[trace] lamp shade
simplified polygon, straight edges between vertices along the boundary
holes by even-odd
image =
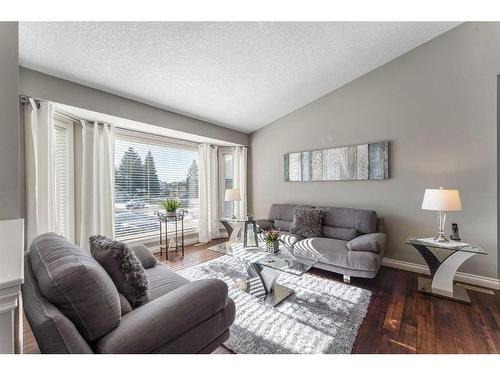
[[[450,212],[448,211],[462,211],[462,207],[459,192],[458,190],[452,190],[440,188],[441,189],[426,189],[425,191],[421,209],[425,210],[442,211]]]
[[[235,188],[231,189],[226,189],[225,194],[225,201],[230,201],[232,202],[241,200],[241,197],[240,192],[238,188]]]

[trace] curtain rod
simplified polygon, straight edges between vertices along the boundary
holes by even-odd
[[[80,123],[81,119],[82,120],[89,123],[96,123],[100,125],[108,124],[109,125],[113,125],[106,122],[90,120],[83,118],[78,118],[72,117],[62,112],[63,110],[60,109],[53,112],[57,113],[56,114],[67,119],[76,123]],[[39,102],[50,102],[48,101],[43,99],[35,98],[24,95],[20,95],[19,98],[20,102],[23,104],[29,103],[29,99],[33,99],[37,105],[37,108],[41,108]]]
[[[174,141],[179,141],[187,143],[185,144],[198,145],[205,143],[203,142],[188,141],[186,140],[180,139],[163,135],[151,133],[136,129],[132,129],[124,127],[114,124],[106,123],[99,121],[92,121],[87,119],[81,118],[75,118],[65,114],[59,111],[56,111],[57,114],[71,121],[78,123],[82,120],[90,123],[94,123],[96,122],[101,125],[105,124],[112,125],[118,130],[126,132],[134,132],[143,134],[147,136],[152,135],[165,138]],[[30,97],[26,95],[19,95],[19,99],[22,104],[29,103],[30,98],[34,100],[39,108],[39,102],[49,102],[49,101],[42,99]],[[219,146],[222,147],[238,147],[236,144],[231,146]],[[240,146],[243,147],[248,147],[246,146]]]

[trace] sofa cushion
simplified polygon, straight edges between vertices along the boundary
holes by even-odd
[[[323,238],[310,238],[297,242],[294,247],[294,254],[299,257],[307,258],[311,258],[311,254],[324,256],[319,262],[351,270],[357,270],[371,272],[375,272],[379,269],[382,256],[372,252],[363,252],[349,251],[347,247],[347,241],[321,237]]]
[[[133,308],[141,305],[147,301],[149,297],[149,289],[148,280],[144,268],[135,253],[125,244],[121,242],[112,240],[100,235],[90,236],[90,247],[92,255],[108,273],[116,286],[119,292],[125,296]]]
[[[323,262],[344,265],[346,264],[346,257],[348,250],[346,245],[347,241],[322,237],[317,237],[315,238],[311,238],[300,241],[295,244],[294,250],[296,250],[297,254],[303,257],[307,257],[303,254],[314,254],[323,256]]]
[[[158,263],[156,259],[149,249],[144,245],[142,244],[133,244],[135,245],[130,245],[129,248],[133,251],[140,261],[142,265],[145,269],[152,268]]]
[[[34,239],[31,245],[29,254],[32,270],[42,294],[63,313],[66,317],[70,319],[83,337],[88,341],[92,341],[104,335],[120,324],[121,310],[118,292],[109,275],[89,253],[53,232],[38,236]]]
[[[290,248],[292,248],[296,242],[297,242],[304,239],[303,237],[299,235],[293,234],[287,232],[281,231],[280,234],[279,239],[284,242],[284,244]]]
[[[322,236],[325,237],[343,240],[348,241],[353,239],[359,235],[359,233],[357,229],[351,228],[344,228],[327,226],[323,226],[322,229]]]
[[[274,228],[280,231],[290,232],[292,221],[276,220],[274,223]]]
[[[290,231],[292,234],[296,234],[306,238],[313,237],[317,237],[321,236],[322,222],[322,211],[317,209],[309,208],[296,208],[294,212],[294,219],[292,223]]]
[[[294,212],[295,208],[314,208],[314,206],[308,205],[284,204],[272,204],[269,213],[268,219],[272,221],[281,220],[286,221],[291,223],[293,220]]]
[[[357,209],[333,207],[316,207],[323,211],[323,225],[327,226],[345,228],[351,228],[356,229],[361,233],[372,233],[376,232],[377,222],[377,216],[375,211]]]
[[[158,264],[154,267],[146,270],[146,273],[149,281],[150,289],[150,300],[154,300],[180,287],[189,283],[189,281],[163,265]]]

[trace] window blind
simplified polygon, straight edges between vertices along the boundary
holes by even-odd
[[[72,151],[72,123],[68,123],[56,117],[54,119],[55,157],[55,188],[56,192],[55,196],[56,204],[56,232],[71,240],[72,238],[72,201],[73,197],[72,190],[72,173],[73,175],[72,162],[73,158]]]
[[[224,169],[223,167],[224,179],[224,188],[227,189],[233,188],[233,161],[232,154],[227,154],[227,153],[223,155]],[[223,217],[231,217],[233,214],[233,203],[231,202],[224,201],[223,212]]]
[[[161,210],[160,202],[166,199],[177,199],[189,213],[185,216],[184,227],[186,232],[198,232],[199,209],[198,188],[198,150],[197,145],[185,142],[173,140],[163,137],[128,131],[119,131],[115,137],[115,237],[119,240],[129,240],[146,237],[158,236],[159,230],[159,222],[153,211]],[[173,224],[169,224],[169,231],[173,229]]]

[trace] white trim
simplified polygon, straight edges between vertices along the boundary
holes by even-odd
[[[161,135],[148,133],[142,131],[126,129],[117,125],[115,128],[115,133],[117,138],[126,141],[141,143],[152,144],[160,146],[167,147],[185,149],[193,150],[197,151],[198,149],[199,143],[178,139],[173,138]]]
[[[465,273],[461,272],[457,272],[455,276],[455,280],[460,282],[479,286],[493,289],[500,290],[500,279],[498,279],[482,276]],[[383,258],[382,265],[392,268],[394,268],[422,274],[430,275],[430,272],[427,266],[419,264],[388,258]]]

